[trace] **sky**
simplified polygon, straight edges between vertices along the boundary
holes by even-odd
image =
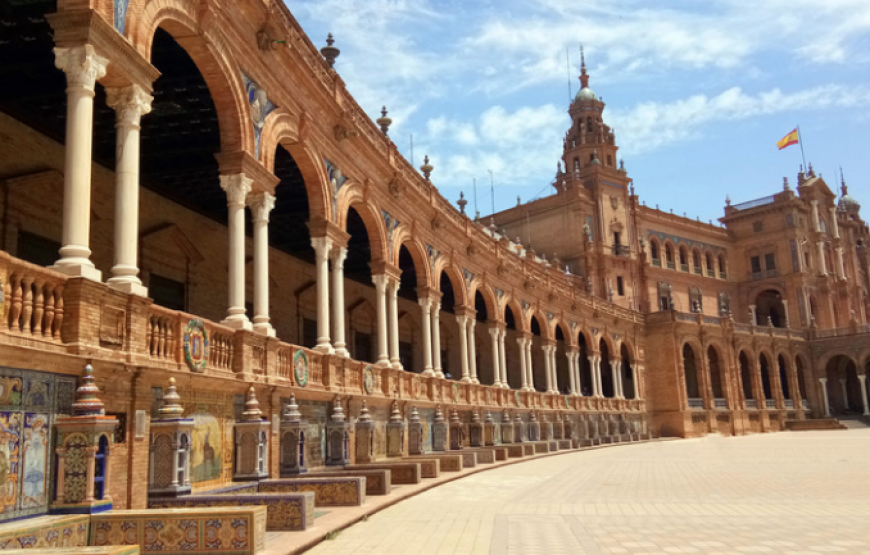
[[[775,143],[799,124],[806,158],[830,186],[838,184],[841,165],[851,196],[870,209],[870,0],[284,0],[314,44],[322,47],[329,31],[341,53],[334,66],[361,107],[375,120],[385,104],[393,121],[389,134],[403,155],[419,167],[427,153],[433,166],[432,181],[449,201],[457,200],[461,190],[469,200],[468,213],[475,214],[473,183],[476,179],[477,209],[484,215],[496,211],[554,192],[551,186],[570,120],[566,109],[579,88],[580,44],[584,47],[591,88],[607,103],[603,120],[614,128],[619,151],[642,202],[707,222],[722,217],[726,194],[734,204],[780,192],[786,175],[794,188],[802,154],[797,144],[779,152]]]

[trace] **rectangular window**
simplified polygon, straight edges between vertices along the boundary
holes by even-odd
[[[373,361],[372,344],[372,338],[371,334],[355,332],[353,356],[358,360],[365,361]]]
[[[174,310],[184,311],[186,308],[186,287],[184,283],[174,280],[152,273],[149,278],[148,290],[149,294],[156,304]]]
[[[792,214],[787,214],[786,217],[786,226],[789,227],[793,227],[795,226],[794,219],[794,215]]]
[[[790,240],[790,249],[793,265],[793,272],[800,272],[800,259],[798,254],[797,245],[795,240]]]
[[[776,268],[775,253],[769,253],[765,255],[765,264],[766,270],[775,270]]]
[[[624,284],[623,277],[621,276],[617,276],[617,291],[619,296],[624,296]]]
[[[614,245],[618,246],[621,245],[620,238],[621,240],[620,233],[621,232],[615,232],[613,233],[614,241]]]
[[[51,266],[58,260],[59,256],[60,243],[38,235],[19,230],[18,234],[17,253],[18,258],[42,266]]]
[[[761,264],[759,256],[754,256],[750,258],[751,266],[751,271],[753,274],[761,272]]]
[[[315,319],[303,318],[302,335],[302,345],[309,348],[315,347],[317,343],[317,323]]]
[[[669,300],[667,296],[661,296],[660,299],[660,310],[664,311],[669,310]]]

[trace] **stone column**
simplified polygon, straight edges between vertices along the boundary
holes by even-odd
[[[519,348],[519,353],[522,383],[521,391],[529,391],[526,351],[526,342],[529,340],[525,337],[518,337],[517,341]]]
[[[757,308],[755,304],[750,304],[749,307],[750,311],[751,325],[757,325],[757,317],[756,308]]]
[[[827,269],[826,262],[824,254],[824,242],[820,240],[821,241],[817,241],[818,254],[820,262],[820,274],[824,275],[827,274]]]
[[[386,304],[386,293],[388,278],[385,274],[372,276],[376,291],[376,307],[378,331],[378,359],[376,364],[381,367],[390,367],[390,361],[388,351],[387,311]]]
[[[839,239],[840,235],[837,217],[837,209],[835,206],[830,208],[830,211],[832,226],[833,237]]]
[[[66,120],[64,182],[64,199],[62,245],[59,251],[60,258],[52,268],[71,276],[80,276],[96,281],[101,281],[101,273],[89,259],[91,252],[89,245],[91,198],[91,182],[93,115],[93,103],[96,80],[105,76],[108,60],[97,55],[92,45],[83,45],[78,47],[54,49],[56,66],[66,73],[67,116]]]
[[[622,398],[621,384],[620,377],[621,359],[616,358],[612,358],[610,362],[611,366],[612,377],[614,389],[614,397],[618,399]]]
[[[849,404],[847,386],[847,380],[844,378],[840,378],[839,381],[841,385],[842,394],[843,398],[844,406],[846,410],[849,410]]]
[[[818,200],[811,200],[812,210],[812,219],[813,229],[816,233],[820,231],[820,223],[818,207]]]
[[[783,317],[784,321],[783,323],[783,327],[790,328],[790,323],[788,305],[788,299],[782,299],[781,301],[783,308]]]
[[[245,301],[245,209],[247,195],[251,192],[251,186],[252,180],[243,174],[220,175],[220,183],[227,196],[228,204],[228,304],[227,315],[222,324],[238,329],[252,330],[251,322],[246,314]]]
[[[139,215],[140,122],[142,115],[148,114],[151,110],[152,97],[140,86],[132,85],[124,88],[110,88],[106,90],[107,104],[116,111],[116,159],[115,176],[116,186],[114,234],[114,264],[111,270],[112,276],[108,281],[110,287],[128,293],[147,297],[148,291],[141,283],[137,261],[138,251]]]
[[[844,272],[843,247],[837,247],[835,253],[836,251],[836,262],[837,266],[835,270],[838,278],[842,280],[846,279]]]
[[[558,369],[557,358],[557,345],[551,345],[550,349],[552,384],[552,392],[557,394],[560,393],[558,381],[558,374],[557,367]]]
[[[551,393],[553,388],[552,382],[550,346],[546,344],[540,345],[544,355],[545,384],[545,390],[547,393]]]
[[[572,395],[577,395],[577,389],[576,366],[578,353],[571,351],[566,351],[566,356],[568,364],[569,386],[571,396]]]
[[[476,344],[475,331],[476,321],[473,316],[468,316],[467,321],[468,347],[469,363],[469,371],[472,383],[479,384],[476,361]]]
[[[436,377],[441,378],[445,377],[443,372],[441,358],[440,323],[440,299],[432,299],[431,318],[433,358],[433,368]]]
[[[863,408],[863,416],[870,416],[870,407],[868,407],[868,396],[866,384],[866,374],[859,374],[858,377],[860,384],[862,398]]]
[[[461,381],[464,382],[471,382],[471,378],[469,373],[468,356],[468,336],[466,331],[467,323],[467,317],[464,315],[457,315],[456,318],[459,330],[460,350],[460,355],[462,376]]]
[[[821,391],[823,403],[824,415],[826,418],[831,416],[830,410],[830,406],[828,398],[827,385],[827,378],[818,378],[821,386]]]
[[[505,341],[506,335],[506,329],[500,329],[500,332],[498,336],[499,350],[499,365],[501,373],[501,378],[500,387],[505,388],[509,388],[507,373]]]
[[[591,388],[591,397],[599,397],[599,381],[598,370],[596,362],[596,355],[588,355],[588,359],[590,364],[590,373],[592,381]]]
[[[317,325],[317,341],[316,350],[330,354],[335,351],[330,343],[329,300],[329,271],[328,267],[329,255],[332,248],[332,241],[327,237],[313,237],[310,242],[315,250],[316,266]]]
[[[332,294],[331,298],[333,311],[332,317],[333,321],[333,336],[334,340],[333,344],[336,354],[343,357],[349,356],[345,339],[345,312],[344,289],[344,269],[343,265],[348,252],[346,247],[340,246],[332,250]]]
[[[494,378],[493,385],[496,387],[501,387],[502,382],[500,369],[499,344],[500,329],[494,323],[489,326],[488,331],[491,338],[492,356],[492,363]]]
[[[388,299],[389,333],[389,341],[390,361],[392,368],[399,369],[403,369],[399,354],[399,339],[398,308],[397,293],[401,283],[397,280],[390,280],[387,287]]]
[[[430,309],[432,301],[427,297],[422,297],[417,300],[421,308],[422,335],[423,341],[423,350],[424,368],[422,375],[427,377],[431,377],[435,375],[432,362],[432,339],[431,318]]]
[[[632,370],[634,389],[635,399],[642,400],[638,369],[638,365],[639,364],[635,363],[630,366]]]
[[[534,366],[532,353],[533,339],[531,336],[527,338],[525,349],[526,367],[530,392],[531,391],[536,391],[534,376]]]
[[[254,234],[254,306],[253,329],[270,337],[275,337],[276,333],[270,322],[269,307],[269,253],[268,234],[269,214],[275,203],[275,196],[266,192],[248,194],[248,202],[252,215]]]

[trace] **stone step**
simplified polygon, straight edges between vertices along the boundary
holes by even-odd
[[[785,423],[785,429],[793,431],[835,430],[847,428],[835,418],[824,418],[822,419],[794,420],[787,420]]]

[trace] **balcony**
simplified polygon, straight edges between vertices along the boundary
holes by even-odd
[[[701,267],[700,266],[696,266],[695,268],[694,266],[694,273],[697,275],[703,275],[703,271]]]
[[[681,262],[680,266],[680,270],[683,272],[687,272],[689,271],[689,267],[688,264],[682,264]]]
[[[725,280],[727,277],[726,272],[721,272],[720,270],[719,274],[719,278],[723,280]]]
[[[657,258],[653,258],[652,261],[652,265],[655,267],[660,267],[662,266],[661,261],[661,259]]]
[[[702,398],[688,398],[688,405],[689,409],[694,410],[704,410],[704,405]]]
[[[675,269],[676,266],[674,261],[667,261],[667,268],[672,270]]]
[[[745,401],[745,405],[746,409],[757,409],[757,400],[755,399],[746,399]]]
[[[714,278],[715,278],[715,270],[711,269],[707,269],[707,273],[706,271],[707,277]]]
[[[766,399],[765,402],[765,408],[769,410],[773,410],[776,409],[776,401],[773,399]]]
[[[626,257],[630,255],[630,248],[626,245],[613,245],[612,247],[613,255],[615,256]]]
[[[726,399],[722,398],[715,398],[714,401],[714,405],[715,409],[720,410],[727,410],[727,404]]]

